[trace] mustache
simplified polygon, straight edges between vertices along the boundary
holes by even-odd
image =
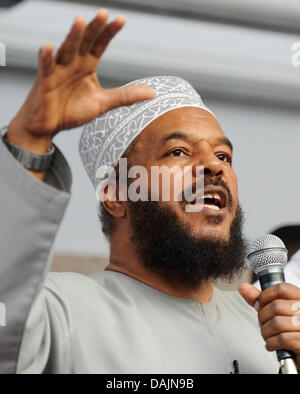
[[[208,186],[219,186],[225,190],[227,195],[227,205],[231,208],[233,204],[233,199],[232,194],[229,187],[228,186],[221,178],[212,177],[207,175],[204,179],[204,189]],[[200,190],[197,190],[197,184],[193,183],[191,186],[182,192],[181,199],[182,202],[188,202],[191,196],[195,195]]]

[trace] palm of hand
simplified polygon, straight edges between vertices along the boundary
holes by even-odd
[[[95,18],[89,25],[85,26],[84,17],[77,17],[69,34],[57,53],[55,59],[53,55],[54,47],[50,44],[45,46],[40,52],[39,59],[39,73],[32,89],[20,112],[18,124],[32,136],[52,140],[53,136],[61,130],[77,127],[92,120],[106,111],[118,106],[132,104],[137,101],[152,98],[154,94],[152,88],[141,86],[133,86],[106,90],[102,88],[97,77],[96,72],[99,61],[109,42],[125,23],[125,19],[120,17],[107,24],[108,12],[104,10],[99,12]]]
[[[49,125],[44,124],[43,128],[47,130],[51,129],[55,133],[59,131],[76,127],[81,125],[97,117],[101,112],[101,110],[105,103],[105,94],[99,82],[96,72],[97,62],[91,58],[89,64],[84,67],[78,62],[77,67],[70,70],[63,67],[60,71],[58,66],[55,75],[48,77],[44,84],[41,84],[42,91],[40,92],[39,103],[43,109],[40,113],[38,123],[42,123],[46,117],[48,118]],[[42,131],[41,124],[36,128],[39,133]],[[44,116],[45,112],[53,114],[51,117]]]

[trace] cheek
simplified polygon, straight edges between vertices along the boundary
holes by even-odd
[[[233,200],[233,204],[236,208],[238,205],[238,181],[237,177],[235,173],[233,173],[233,175],[231,177],[230,184],[230,188],[232,195]]]

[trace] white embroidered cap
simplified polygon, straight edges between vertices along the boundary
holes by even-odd
[[[105,113],[85,126],[79,144],[79,151],[84,166],[91,181],[96,189],[98,185],[106,179],[111,168],[115,166],[133,140],[154,120],[171,110],[184,107],[195,107],[204,109],[214,115],[204,104],[200,96],[190,83],[179,77],[173,76],[155,76],[134,81],[126,85],[149,85],[155,90],[156,94],[153,99],[135,103],[135,104],[116,108]]]

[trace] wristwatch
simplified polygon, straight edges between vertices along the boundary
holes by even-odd
[[[10,142],[6,139],[5,134],[1,136],[2,140],[8,149],[18,162],[20,162],[26,169],[31,170],[36,172],[40,172],[47,171],[51,165],[52,160],[55,152],[55,147],[53,144],[47,153],[43,155],[39,154],[26,150],[22,149],[16,145]]]

